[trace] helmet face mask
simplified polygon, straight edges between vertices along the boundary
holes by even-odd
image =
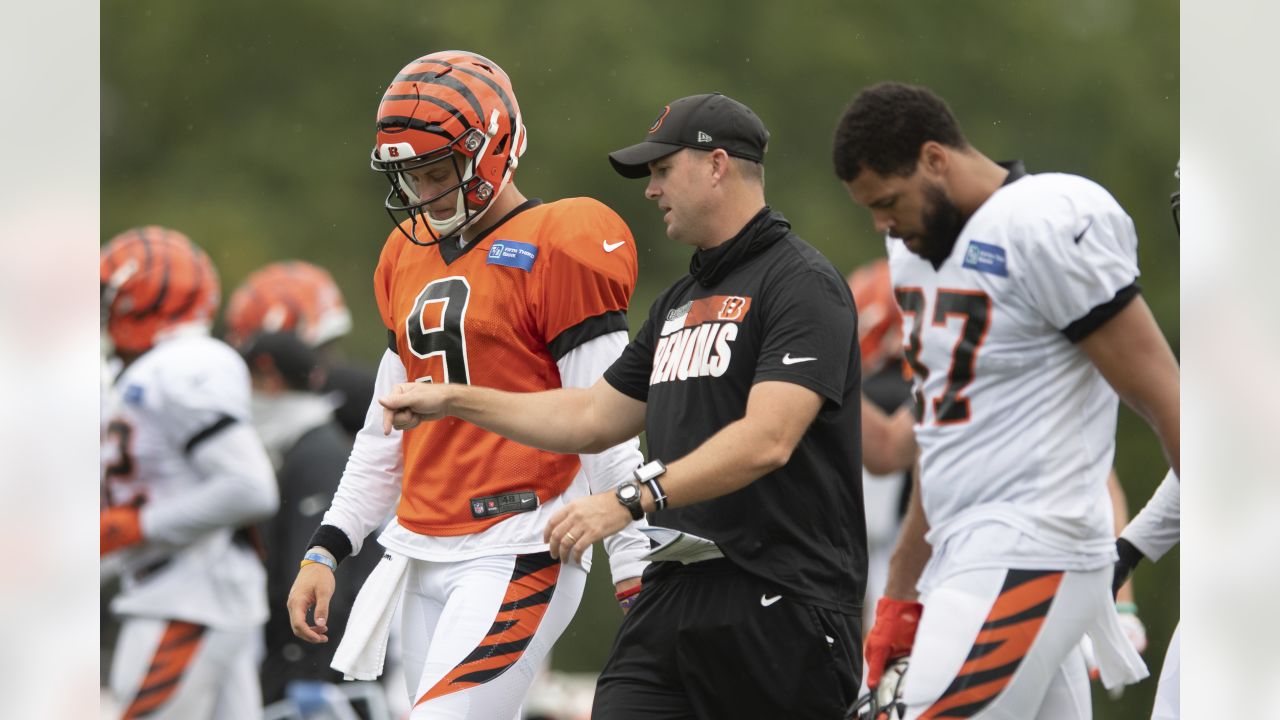
[[[862,696],[846,713],[847,720],[900,720],[905,716],[906,708],[902,699],[906,672],[909,664],[908,658],[902,657],[891,662],[884,672],[877,688]]]
[[[383,205],[400,231],[413,243],[427,246],[459,233],[482,217],[509,182],[526,145],[525,130],[508,77],[496,64],[481,56],[461,51],[443,51],[420,58],[405,66],[389,86],[378,110],[377,137],[371,156],[371,168],[386,175],[391,187]],[[423,198],[411,173],[447,160],[452,161],[457,180],[448,187]],[[439,220],[431,216],[427,206],[454,192],[458,194],[452,216]]]

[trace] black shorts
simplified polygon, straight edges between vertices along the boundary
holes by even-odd
[[[656,563],[646,571],[643,589],[623,622],[610,655],[596,686],[592,720],[741,720],[751,718],[837,720],[856,698],[861,678],[861,618],[795,600],[774,584],[743,572],[726,559],[686,565]]]

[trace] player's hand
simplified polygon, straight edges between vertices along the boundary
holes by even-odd
[[[114,551],[141,543],[143,538],[140,522],[140,508],[136,505],[123,505],[109,508],[100,512],[100,556],[104,556]]]
[[[875,623],[865,642],[864,653],[868,687],[873,690],[879,685],[883,672],[892,660],[910,655],[923,609],[922,603],[881,597],[877,603]]]
[[[618,502],[611,490],[577,499],[553,515],[544,531],[544,541],[549,544],[552,557],[580,564],[582,556],[593,543],[621,530],[632,520],[629,511]]]
[[[1145,626],[1136,613],[1136,607],[1131,606],[1119,610],[1119,617],[1120,625],[1127,638],[1139,654],[1145,653],[1148,643]]]
[[[412,429],[422,422],[440,419],[447,416],[445,398],[446,388],[432,383],[403,383],[395,386],[389,394],[377,400],[383,407],[383,425],[384,435],[389,435],[392,429],[401,430]]]
[[[300,639],[314,644],[327,642],[329,604],[335,588],[334,574],[326,565],[319,563],[311,563],[301,567],[290,591],[286,604],[293,633]],[[307,621],[307,612],[314,608],[315,625],[310,625]]]

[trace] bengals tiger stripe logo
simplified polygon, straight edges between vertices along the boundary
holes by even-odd
[[[956,677],[938,700],[920,716],[918,720],[942,720],[973,717],[985,708],[1006,688],[1037,636],[1063,578],[1063,572],[1056,571],[1009,570],[1000,593],[982,626],[966,659]]]

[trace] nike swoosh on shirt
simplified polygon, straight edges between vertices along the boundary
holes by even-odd
[[[782,359],[782,363],[785,365],[792,365],[794,364],[812,361],[818,359],[815,357],[800,357],[792,358],[788,352]]]
[[[1085,234],[1089,229],[1093,223],[1093,219],[1091,217],[1086,225],[1078,234],[1074,236],[1074,243],[1078,245]]]
[[[610,253],[614,251],[625,244],[625,241],[619,241],[615,243],[611,243],[602,241],[603,248],[606,253]]]
[[[762,595],[760,602],[762,606],[767,607],[775,603],[781,599],[783,595],[779,594],[772,597],[769,597],[765,595]]]

